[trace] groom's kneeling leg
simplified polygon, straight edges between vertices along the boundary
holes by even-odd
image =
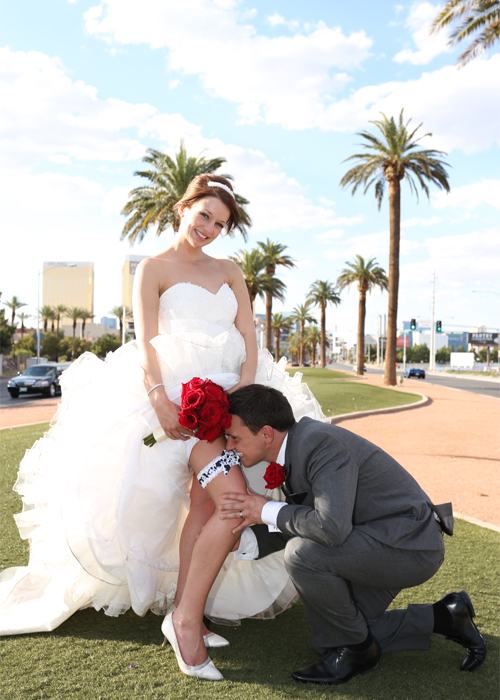
[[[296,587],[306,611],[312,632],[312,644],[319,653],[324,653],[326,649],[339,646],[359,644],[366,640],[368,630],[364,617],[356,607],[352,600],[348,581],[331,571],[331,567],[325,561],[325,546],[303,538],[294,538],[287,543],[285,551],[285,566]]]

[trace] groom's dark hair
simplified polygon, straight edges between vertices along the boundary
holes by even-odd
[[[257,434],[264,426],[268,425],[281,432],[286,432],[293,426],[295,420],[291,406],[285,396],[279,390],[259,384],[253,384],[241,388],[228,395],[230,406],[230,413],[239,417],[253,434]]]

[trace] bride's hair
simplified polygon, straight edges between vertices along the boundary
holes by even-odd
[[[203,174],[195,177],[190,183],[184,195],[175,205],[175,209],[178,210],[179,206],[183,205],[189,208],[197,201],[206,197],[215,197],[221,200],[229,209],[230,215],[225,228],[229,232],[240,223],[240,216],[237,204],[234,197],[233,188],[229,180],[219,175],[211,174]],[[219,183],[225,187],[210,186],[209,183]],[[223,189],[227,187],[230,191]]]

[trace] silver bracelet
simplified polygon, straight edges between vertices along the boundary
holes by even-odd
[[[149,396],[153,390],[159,387],[164,386],[164,384],[163,383],[159,383],[155,385],[147,392],[147,396]]]

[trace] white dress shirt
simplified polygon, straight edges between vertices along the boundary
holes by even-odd
[[[239,548],[234,555],[234,560],[252,560],[257,558],[259,553],[257,538],[249,526],[242,531]],[[267,524],[270,532],[281,532],[277,526],[277,518],[279,510],[288,504],[284,502],[270,500],[262,507],[261,518],[264,524]],[[285,460],[285,454],[288,436],[288,432],[284,439],[277,457],[276,462],[283,465]]]

